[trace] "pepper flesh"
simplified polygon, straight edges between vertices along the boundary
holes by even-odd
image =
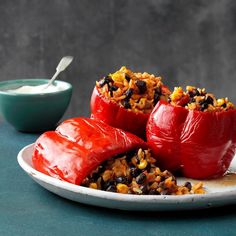
[[[134,135],[112,127],[102,122],[86,118],[74,118],[65,121],[54,131],[50,131],[46,132],[39,137],[35,144],[32,159],[34,167],[39,171],[48,175],[75,184],[80,185],[84,178],[99,165],[104,161],[119,154],[121,154],[140,147],[145,148],[146,144],[144,141]]]
[[[227,111],[217,112],[205,112],[189,110],[182,107],[172,105],[160,100],[150,115],[147,125],[147,141],[153,152],[159,162],[160,166],[171,171],[175,171],[180,170],[184,176],[197,179],[216,178],[222,176],[227,170],[234,156],[236,148],[236,109]]]

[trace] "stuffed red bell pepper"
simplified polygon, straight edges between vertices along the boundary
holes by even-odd
[[[215,178],[223,175],[228,168],[235,153],[236,145],[236,110],[231,102],[226,98],[216,99],[213,94],[206,93],[205,89],[198,89],[187,85],[186,92],[180,87],[175,88],[174,92],[170,95],[169,102],[160,101],[156,106],[150,116],[147,126],[147,141],[159,163],[161,167],[166,168],[171,171],[180,171],[184,176],[198,179],[211,178]]]
[[[151,152],[147,147],[145,142],[134,135],[116,128],[111,127],[104,123],[99,121],[86,118],[74,118],[64,122],[54,131],[49,131],[40,136],[35,145],[32,160],[34,165],[37,170],[50,176],[75,184],[95,189],[113,192],[136,194],[150,194],[154,195],[165,194],[171,194],[180,195],[185,194],[204,193],[205,191],[201,182],[193,185],[188,182],[181,186],[177,185],[175,177],[168,170],[162,171],[155,165],[156,161],[152,156]]]
[[[170,93],[169,89],[162,84],[161,78],[147,73],[135,73],[123,66],[120,70],[103,78],[98,82],[96,84],[91,99],[91,118],[99,119],[112,126],[128,131],[137,135],[142,138],[145,138],[146,123],[149,116],[156,103],[160,100],[164,100],[167,101],[168,96]]]
[[[145,143],[139,138],[132,134],[126,133],[123,131],[109,126],[101,122],[87,118],[75,118],[64,121],[55,131],[49,131],[42,134],[36,142],[32,159],[34,165],[36,169],[48,175],[79,185],[80,185],[84,178],[101,163],[106,160],[117,155],[142,147],[146,147]]]

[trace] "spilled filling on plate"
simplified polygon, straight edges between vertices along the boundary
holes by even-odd
[[[184,185],[178,185],[175,176],[170,172],[166,170],[162,171],[160,169],[156,164],[156,159],[153,158],[150,150],[145,150],[140,148],[136,151],[132,151],[115,157],[104,162],[99,166],[89,175],[83,180],[82,185],[83,186],[95,189],[126,194],[151,195],[172,195],[195,194],[204,194],[205,192],[202,181],[194,185],[187,181]]]
[[[112,74],[106,76],[99,81],[96,82],[96,85],[101,94],[102,94],[107,98],[115,102],[126,109],[131,110],[135,112],[150,113],[158,101],[161,100],[167,101],[170,91],[167,87],[163,85],[161,77],[157,77],[154,75],[146,72],[142,73],[136,73],[130,70],[123,66],[121,69]]]

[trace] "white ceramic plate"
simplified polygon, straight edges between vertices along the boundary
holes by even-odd
[[[18,155],[18,163],[27,174],[43,187],[52,192],[62,197],[78,202],[102,207],[126,210],[156,211],[181,210],[188,210],[205,208],[221,206],[236,203],[236,159],[235,157],[230,169],[230,174],[217,180],[205,181],[203,182],[208,194],[175,196],[165,195],[136,195],[115,193],[91,189],[62,181],[46,175],[34,169],[31,159],[33,148],[33,144],[30,144],[21,150]],[[185,178],[178,178],[177,180],[179,184],[186,181],[197,182],[196,180],[187,179]]]

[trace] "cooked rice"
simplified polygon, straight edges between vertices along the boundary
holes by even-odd
[[[168,97],[170,93],[169,89],[163,85],[161,77],[157,77],[154,75],[146,72],[142,73],[135,73],[123,66],[120,70],[103,78],[99,81],[95,83],[99,91],[106,97],[117,103],[121,106],[127,109],[135,112],[150,113],[158,101],[161,100],[167,101]]]

